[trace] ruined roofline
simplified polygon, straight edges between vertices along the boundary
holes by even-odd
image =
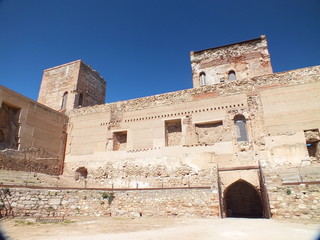
[[[202,49],[204,50],[192,51],[189,53],[194,54],[199,54],[206,51],[211,50],[213,50],[223,48],[229,47],[235,45],[248,43],[253,42],[260,41],[267,38],[266,37],[265,35],[264,35],[262,35],[258,38],[248,40],[235,43],[224,45],[212,48]]]
[[[169,105],[175,103],[180,103],[193,101],[197,101],[197,96],[205,95],[208,94],[208,98],[220,97],[246,93],[255,91],[262,87],[269,86],[276,87],[296,85],[304,83],[320,82],[320,65],[316,66],[308,67],[276,73],[273,73],[259,76],[249,79],[210,85],[197,88],[191,88],[148,96],[114,102],[74,109],[68,112],[67,115],[71,116],[88,114],[98,112],[105,112],[109,110],[121,108],[121,111],[133,111]],[[300,74],[305,74],[305,76],[317,76],[312,79],[309,78],[305,79],[301,79]]]
[[[53,67],[49,68],[44,70],[44,72],[60,68],[61,67],[63,67],[77,63],[80,63],[80,65],[82,64],[87,67],[93,72],[99,76],[99,78],[100,78],[105,82],[107,81],[100,75],[98,71],[94,70],[91,66],[84,62],[83,60],[79,59],[80,60],[76,60],[71,62],[66,63]]]
[[[62,67],[69,65],[71,65],[75,63],[82,62],[84,62],[80,59],[78,60],[76,60],[71,62],[65,63],[60,65],[45,69],[44,72],[56,69]]]

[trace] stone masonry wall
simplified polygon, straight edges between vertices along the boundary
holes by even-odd
[[[116,112],[120,111],[125,112],[170,105],[179,103],[188,102],[198,99],[216,96],[226,96],[243,93],[255,92],[261,89],[283,86],[289,86],[316,82],[320,82],[320,66],[316,66],[279,73],[270,74],[253,78],[252,79],[240,80],[227,83],[223,83],[197,88],[189,89],[157,95],[135,99],[113,103],[78,109],[74,109],[67,114],[73,116],[83,115],[96,112],[110,112],[108,111]]]
[[[236,79],[241,80],[258,76],[272,73],[272,69],[266,40],[264,36],[260,38],[239,43],[223,46],[221,47],[208,49],[196,52],[191,52],[190,56],[192,69],[193,81],[193,87],[199,87],[203,84],[205,85],[216,84],[223,82],[234,81],[228,79],[228,74],[231,70],[235,73]],[[205,79],[204,83],[200,81],[200,73],[205,73]]]
[[[320,184],[315,182],[309,182],[303,183],[299,182],[288,184],[283,184],[285,181],[281,175],[287,175],[287,179],[291,170],[283,170],[279,173],[280,172],[270,170],[266,172],[265,177],[265,182],[269,198],[270,207],[272,218],[279,219],[307,219],[320,220]],[[290,176],[291,180],[295,177]]]
[[[11,208],[14,216],[46,217],[55,216],[117,216],[130,217],[153,216],[197,216],[201,217],[210,216],[219,216],[219,207],[217,192],[210,189],[178,189],[156,190],[126,190],[116,191],[86,190],[59,190],[37,189],[12,188],[8,190],[1,189],[1,197],[6,192],[7,199],[3,201],[7,209]],[[111,195],[115,198],[113,200],[109,199]]]
[[[85,63],[81,62],[78,81],[77,88],[76,102],[74,108],[78,107],[78,103],[80,94],[81,92],[83,95],[83,100],[82,107],[91,106],[92,106],[105,103],[106,87],[106,81],[100,76],[98,72],[97,72],[87,65]]]

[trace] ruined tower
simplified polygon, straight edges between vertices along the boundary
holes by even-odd
[[[94,70],[89,66],[80,60],[75,61],[51,68],[45,70],[43,76],[38,98],[38,102],[39,102],[55,110],[64,112],[76,108],[96,105],[105,103],[106,85],[106,81]]]
[[[194,88],[224,82],[249,79],[254,77],[273,73],[266,38],[263,34],[260,38],[258,38],[242,42],[204,50],[194,52],[192,51],[190,55],[192,70],[193,86]]]

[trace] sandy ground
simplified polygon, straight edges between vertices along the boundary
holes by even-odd
[[[18,220],[18,219],[5,220],[1,223],[3,231],[13,240],[88,240],[130,240],[134,239],[145,240],[189,240],[193,239],[202,240],[214,239],[231,240],[235,239],[240,240],[310,240],[318,240],[320,235],[320,225],[315,223],[297,223],[283,222],[265,219],[211,219],[158,218],[148,218],[144,217],[135,219],[119,218],[82,218],[72,219],[64,223],[36,223],[31,219]]]

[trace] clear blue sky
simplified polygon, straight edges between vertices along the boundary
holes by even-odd
[[[112,102],[190,88],[192,87],[189,54],[191,50],[199,50],[256,38],[263,34],[267,36],[274,72],[280,72],[320,64],[320,0],[175,0],[0,0],[0,84],[36,100],[44,69],[79,59],[90,65],[107,80],[107,102]]]

